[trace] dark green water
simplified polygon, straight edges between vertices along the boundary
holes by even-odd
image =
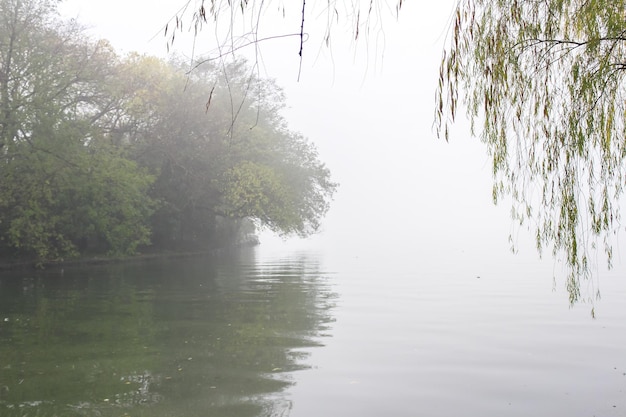
[[[283,393],[292,383],[292,373],[309,368],[307,358],[311,350],[322,345],[332,316],[334,298],[326,278],[311,260],[292,258],[284,262],[256,262],[254,249],[214,257],[175,259],[85,268],[67,268],[62,271],[4,273],[0,274],[0,416],[233,416],[288,415],[290,406]]]

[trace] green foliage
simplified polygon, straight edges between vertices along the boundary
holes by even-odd
[[[288,231],[297,220],[289,217],[294,211],[289,208],[290,203],[289,192],[284,186],[285,180],[276,171],[269,167],[248,161],[243,162],[229,170],[226,174],[225,187],[223,201],[225,207],[223,211],[234,217],[257,217],[266,222],[270,227],[275,225],[275,229],[280,230],[281,226]]]
[[[0,226],[5,244],[24,252],[33,254],[43,261],[77,254],[78,249],[99,249],[115,254],[129,254],[134,252],[138,245],[148,243],[149,230],[144,223],[152,211],[153,204],[146,194],[153,178],[138,168],[134,162],[122,157],[116,149],[106,149],[106,145],[86,147],[79,143],[63,147],[64,137],[54,138],[48,135],[42,143],[33,139],[31,143],[20,146],[14,160],[1,166],[0,172],[5,180],[2,191],[3,198],[0,202]]]
[[[132,254],[141,246],[150,244],[151,234],[159,245],[174,246],[222,245],[216,239],[235,240],[249,232],[249,219],[282,233],[308,234],[317,228],[335,188],[326,169],[318,160],[314,148],[298,135],[287,130],[279,112],[283,105],[283,94],[273,83],[252,77],[245,62],[228,64],[225,72],[206,65],[187,75],[188,65],[133,54],[121,60],[106,42],[87,39],[79,25],[57,20],[54,0],[0,0],[0,176],[0,253],[3,257],[18,255],[45,261],[87,253]]]
[[[555,255],[563,253],[570,270],[567,286],[572,303],[580,298],[580,279],[590,277],[589,261],[598,241],[602,244],[610,266],[612,257],[611,237],[617,232],[620,217],[619,202],[626,177],[625,102],[624,64],[626,57],[626,14],[624,1],[583,0],[511,1],[462,0],[457,6],[450,43],[442,59],[437,100],[436,120],[439,134],[449,138],[449,122],[454,121],[459,105],[464,104],[473,127],[487,146],[493,161],[494,182],[494,201],[508,195],[513,198],[513,215],[521,224],[529,222],[535,230],[538,250],[551,246]]]
[[[41,261],[76,255],[78,251],[94,244],[98,249],[117,254],[130,254],[140,245],[148,242],[149,231],[144,222],[152,209],[152,203],[146,193],[152,179],[117,149],[106,144],[96,122],[108,111],[107,87],[117,61],[105,42],[93,43],[83,37],[81,29],[77,25],[55,21],[54,2],[5,0],[0,3],[3,18],[0,28],[0,108],[0,149],[2,153],[0,173],[3,179],[0,189],[0,246],[5,252],[33,256]]]
[[[133,151],[141,164],[149,168],[157,177],[153,194],[162,204],[153,218],[155,238],[163,244],[205,242],[220,234],[218,229],[232,225],[245,218],[279,233],[308,235],[317,229],[336,187],[330,180],[330,173],[319,160],[314,147],[299,135],[288,130],[280,114],[284,98],[281,91],[270,81],[257,79],[244,62],[236,61],[223,68],[201,65],[189,75],[185,75],[188,65],[172,62],[169,67],[151,58],[133,57],[126,65],[133,67],[131,85],[142,86],[134,92],[133,113],[139,120],[149,117],[154,120],[143,132],[138,131],[131,139]]]

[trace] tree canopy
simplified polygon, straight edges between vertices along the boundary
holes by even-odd
[[[189,237],[211,231],[215,226],[216,217],[231,219],[250,219],[280,234],[305,236],[318,230],[321,219],[327,211],[336,186],[330,179],[330,172],[320,160],[313,145],[300,135],[288,129],[285,120],[279,115],[285,101],[281,90],[270,80],[254,79],[245,61],[235,61],[220,68],[206,63],[187,75],[187,64],[173,62],[166,64],[158,59],[134,55],[126,62],[130,85],[140,86],[133,93],[131,126],[136,126],[127,134],[139,162],[157,175],[154,189],[162,204],[155,215],[162,219],[155,231],[159,235]]]
[[[34,258],[41,262],[87,253],[131,254],[150,244],[168,248],[225,246],[253,224],[284,234],[308,235],[316,230],[329,207],[336,185],[330,178],[330,172],[319,159],[314,146],[299,134],[290,130],[280,113],[285,102],[281,90],[271,80],[251,79],[247,63],[240,61],[218,67],[202,64],[190,75],[187,65],[135,54],[119,57],[106,41],[90,39],[76,22],[59,19],[55,0],[0,0],[0,193],[0,258],[17,257]]]
[[[102,131],[97,127],[112,106],[108,92],[117,58],[105,42],[92,42],[84,37],[80,28],[73,23],[58,21],[54,12],[56,1],[2,0],[0,6],[0,174],[0,251],[4,257],[24,255],[49,260],[76,254],[80,246],[97,241],[103,250],[118,254],[132,253],[137,246],[148,242],[149,231],[145,224],[153,205],[146,193],[152,178],[133,161],[123,157],[121,150],[102,140]]]

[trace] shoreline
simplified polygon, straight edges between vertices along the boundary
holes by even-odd
[[[256,236],[256,239],[249,239],[238,243],[234,245],[209,249],[177,251],[169,250],[138,253],[134,255],[122,256],[110,256],[102,255],[86,256],[69,259],[47,261],[39,262],[33,259],[29,260],[11,261],[7,259],[0,259],[0,273],[9,271],[26,270],[46,270],[65,267],[73,267],[91,265],[102,265],[118,263],[139,262],[155,259],[162,259],[192,257],[202,255],[215,255],[225,251],[241,248],[252,247],[260,245],[260,242]]]

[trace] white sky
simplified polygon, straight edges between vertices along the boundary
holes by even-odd
[[[454,0],[432,2],[404,2],[398,21],[389,13],[385,14],[384,28],[365,39],[363,35],[355,46],[349,29],[343,31],[338,26],[330,50],[322,46],[324,18],[306,18],[305,29],[313,34],[305,46],[301,80],[297,82],[299,41],[298,37],[261,44],[262,74],[277,80],[287,93],[288,110],[285,114],[292,129],[301,132],[317,144],[322,158],[328,165],[341,186],[318,242],[325,245],[347,246],[356,235],[363,246],[375,247],[391,240],[409,247],[426,246],[431,250],[447,251],[451,255],[470,252],[472,256],[487,257],[491,253],[505,254],[508,250],[507,238],[511,229],[507,204],[494,208],[491,199],[490,159],[477,139],[469,139],[469,129],[464,123],[459,126],[450,145],[436,138],[432,126],[439,61]],[[170,0],[157,7],[152,0],[68,0],[62,7],[63,13],[91,27],[95,36],[108,39],[119,52],[137,51],[166,57],[163,27],[186,0]],[[268,13],[264,29],[270,34],[298,32],[300,5],[289,10],[285,20]],[[201,33],[196,51],[205,52],[214,41],[214,32],[209,28]],[[188,55],[192,52],[189,38],[179,38],[175,45],[179,52]],[[535,256],[532,245],[522,245],[528,255]],[[476,244],[468,248],[468,239]]]

